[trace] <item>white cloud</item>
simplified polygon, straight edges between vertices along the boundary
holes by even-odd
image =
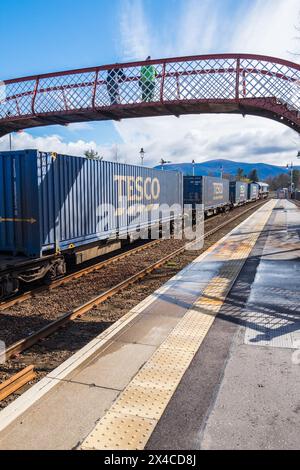
[[[218,12],[214,7],[213,3],[209,0],[186,0],[183,5],[181,23],[179,27],[179,33],[177,47],[177,51],[174,51],[176,55],[196,55],[208,53],[214,49],[214,46],[218,37]]]
[[[121,45],[121,49],[123,60],[127,61],[130,60],[144,60],[150,53],[151,49],[150,45],[151,43],[150,39],[149,26],[146,20],[143,8],[143,4],[141,0],[122,0],[122,7],[120,19]]]
[[[137,163],[139,148],[144,147],[148,164],[155,164],[162,158],[176,162],[189,162],[194,159],[199,162],[211,159],[221,158],[242,161],[263,162],[273,164],[282,165],[295,158],[298,148],[298,140],[293,131],[274,121],[248,116],[244,119],[240,116],[211,115],[204,115],[200,116],[182,116],[179,120],[173,117],[165,118],[137,119],[130,121],[124,121],[117,124],[117,129],[124,142],[122,150],[128,161]]]
[[[140,164],[139,153],[141,146],[146,150],[145,161],[149,166],[158,164],[161,158],[174,162],[190,162],[194,159],[198,162],[219,158],[237,161],[249,161],[283,165],[295,159],[299,142],[294,132],[278,123],[265,119],[248,116],[244,119],[239,116],[213,115],[183,116],[179,119],[172,117],[125,120],[117,124],[117,129],[124,143],[111,146],[97,144],[94,140],[88,141],[81,140],[67,141],[57,135],[34,137],[27,132],[13,134],[12,141],[14,150],[35,148],[44,151],[53,151],[64,154],[79,156],[83,156],[86,150],[91,149],[96,151],[107,160],[115,160],[118,154],[118,161],[135,164]],[[0,140],[0,151],[9,150],[9,141],[7,136]],[[258,128],[258,122],[264,123]]]
[[[297,50],[297,44],[295,44],[296,27],[300,8],[300,4],[299,0],[256,0],[248,14],[238,22],[237,29],[234,27],[234,32],[230,48],[231,51],[248,53],[253,53],[274,56],[284,58],[295,61],[296,57],[291,55],[289,51]]]
[[[50,151],[68,155],[83,156],[85,151],[91,149],[98,151],[100,155],[105,155],[106,159],[110,157],[111,151],[109,147],[101,146],[97,145],[97,143],[93,141],[87,141],[81,140],[65,142],[60,136],[54,135],[35,137],[26,131],[21,133],[16,133],[12,135],[12,146],[13,150],[30,149],[37,149],[41,151]],[[0,139],[0,150],[5,151],[9,149],[9,140],[8,135]]]
[[[92,124],[84,122],[80,123],[73,123],[68,125],[67,128],[69,131],[74,132],[84,131],[89,130],[93,130],[93,128],[94,128]]]

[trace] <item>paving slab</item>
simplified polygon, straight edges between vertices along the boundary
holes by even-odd
[[[75,382],[79,382],[90,387],[94,386],[121,391],[125,387],[135,374],[152,355],[156,348],[155,345],[141,344],[135,343],[133,335],[133,342],[123,340],[122,336],[118,342],[118,338],[98,354],[93,357],[93,359],[83,366],[78,368],[73,374],[69,375],[68,380]],[[133,326],[134,332],[137,329]],[[127,331],[131,332],[131,328]]]
[[[270,222],[268,235],[248,298],[237,318],[242,326],[234,340],[219,392],[199,442],[201,449],[300,449],[300,372],[299,349],[300,316],[299,303],[300,271],[300,210],[288,201],[282,201],[278,205]]]
[[[91,385],[90,386],[74,381],[69,382],[63,382],[59,384],[32,408],[25,413],[17,420],[7,427],[0,435],[0,449],[5,450],[69,450],[74,448],[78,445],[81,436],[85,436],[90,431],[92,423],[96,423],[100,414],[104,414],[106,410],[116,398],[120,392]]]
[[[162,309],[162,312],[153,314],[143,315],[138,320],[131,328],[126,331],[119,334],[116,338],[117,342],[133,343],[145,345],[156,346],[160,345],[168,335],[174,328],[178,322],[178,316],[168,315],[173,311],[169,304],[169,310]]]

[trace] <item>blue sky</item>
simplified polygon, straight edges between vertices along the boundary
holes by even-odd
[[[1,48],[0,69],[4,79],[14,78],[19,76],[50,72],[67,69],[86,67],[115,62],[124,59],[145,58],[143,57],[134,57],[132,53],[127,51],[122,34],[122,22],[126,21],[126,14],[132,15],[140,2],[123,0],[50,0],[46,1],[36,0],[1,0],[0,33],[1,44],[9,46]],[[142,5],[144,18],[147,22],[147,30],[151,32],[150,53],[156,52],[159,44],[164,43],[164,51],[170,46],[170,52],[174,51],[173,44],[182,40],[176,34],[189,0],[143,0]],[[231,34],[230,26],[253,4],[253,0],[213,0],[214,10],[217,8],[222,20],[219,33],[223,37]],[[138,16],[131,24],[136,31],[140,26]],[[198,53],[207,52],[207,47],[203,50],[203,45],[199,44],[197,48]]]
[[[300,5],[299,0],[61,0],[1,0],[0,31],[1,48],[0,61],[0,76],[2,80],[20,76],[86,67],[145,58],[149,53],[155,58],[193,54],[228,52],[249,52],[267,54],[292,59],[289,51],[298,47],[294,40],[297,15]],[[196,157],[198,161],[219,157],[248,160],[263,159],[270,163],[292,158],[299,143],[292,131],[270,121],[260,119],[209,115],[181,118],[179,123],[170,118],[145,119],[125,121],[121,123],[103,122],[64,127],[54,126],[27,131],[22,135],[13,136],[15,147],[28,146],[77,154],[81,154],[84,148],[95,148],[109,158],[117,145],[120,153],[125,161],[135,162],[140,146],[146,146],[150,164],[156,163],[160,158],[189,160]],[[252,148],[254,138],[258,147],[258,151],[249,153],[247,147]],[[6,148],[8,141],[0,138],[0,149]],[[241,138],[245,148],[241,151]],[[213,125],[215,132],[210,132]]]

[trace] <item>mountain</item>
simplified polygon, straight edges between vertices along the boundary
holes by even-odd
[[[289,170],[283,167],[261,163],[248,163],[231,161],[229,160],[218,159],[216,160],[212,160],[201,163],[195,163],[195,175],[203,175],[220,176],[221,170],[223,167],[223,172],[234,176],[237,174],[237,170],[240,168],[244,170],[245,175],[249,174],[251,170],[256,169],[260,180],[264,180],[270,177],[275,177],[283,173],[289,173]],[[179,163],[170,164],[164,164],[164,170],[176,170],[181,172],[185,175],[193,175],[193,163]],[[295,166],[294,169],[300,170],[300,166]],[[161,170],[161,165],[154,167]]]

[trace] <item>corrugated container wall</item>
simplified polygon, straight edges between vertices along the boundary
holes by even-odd
[[[7,251],[35,257],[55,251],[60,251],[114,237],[116,233],[126,233],[134,217],[132,209],[138,205],[142,205],[142,218],[138,221],[141,227],[148,225],[152,208],[162,204],[172,205],[176,203],[182,206],[183,190],[182,174],[171,171],[162,171],[130,165],[39,152],[35,150],[24,150],[26,151],[0,153],[0,184],[3,196],[0,202],[0,251]],[[150,221],[154,223],[159,214],[155,214]],[[122,197],[127,197],[126,202]],[[103,205],[107,205],[104,211]]]
[[[248,183],[237,181],[232,181],[234,182],[230,182],[230,201],[234,204],[240,204],[246,202],[248,199]]]
[[[259,185],[256,183],[252,183],[248,184],[248,199],[251,200],[255,200],[259,198]]]
[[[206,211],[212,209],[225,206],[229,204],[229,181],[218,177],[200,176],[184,176],[184,204],[191,204],[194,209],[196,204],[203,204]]]

